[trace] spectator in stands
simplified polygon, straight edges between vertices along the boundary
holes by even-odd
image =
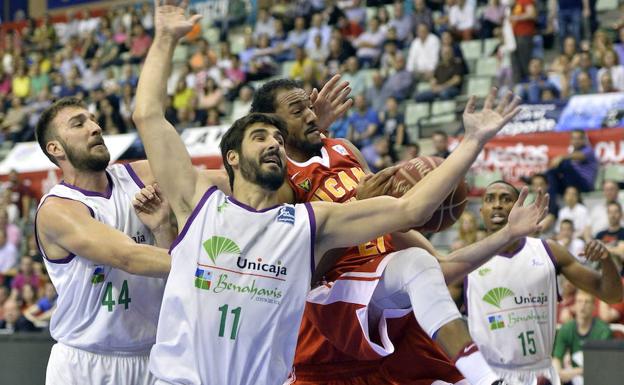
[[[450,154],[448,142],[448,136],[446,132],[438,130],[434,132],[432,136],[432,140],[435,152],[430,156],[434,156],[442,158],[447,158]]]
[[[22,131],[26,128],[28,110],[24,106],[21,98],[14,96],[11,100],[11,105],[6,114],[3,120],[0,124],[0,129],[10,141],[16,142],[20,140]]]
[[[52,315],[54,312],[56,304],[57,296],[56,290],[51,282],[47,282],[45,286],[44,294],[36,303],[24,310],[23,315],[29,321],[36,327],[41,328],[47,327]]]
[[[414,0],[413,2],[412,23],[413,28],[417,28],[417,26],[421,24],[425,24],[429,30],[433,30],[433,19],[431,9],[427,5],[426,0]]]
[[[383,53],[381,57],[380,64],[379,68],[384,77],[389,75],[389,74],[394,72],[395,61],[396,57],[399,52],[396,42],[397,41],[385,39]]]
[[[311,25],[307,34],[307,40],[305,44],[305,48],[310,49],[314,47],[314,36],[320,34],[322,38],[323,45],[328,45],[331,35],[331,29],[328,25],[323,23],[323,17],[321,13],[316,13],[312,15]]]
[[[0,273],[5,273],[16,267],[18,256],[18,249],[12,243],[8,242],[5,229],[0,229]]]
[[[30,94],[30,90],[31,86],[30,84],[31,80],[27,73],[26,69],[25,64],[19,66],[16,72],[13,76],[12,81],[12,92],[14,97],[23,98],[27,98]]]
[[[384,81],[383,77],[379,71],[372,72],[371,78],[372,84],[366,88],[365,94],[366,100],[370,101],[371,107],[376,111],[380,111],[384,108],[385,102],[387,98],[383,93]],[[411,80],[411,73],[410,75],[410,82]]]
[[[197,48],[195,52],[190,56],[189,62],[191,69],[197,71],[206,68],[210,67],[216,64],[217,60],[217,56],[215,52],[211,49],[210,44],[206,39],[200,37],[195,44]]]
[[[314,39],[315,44],[313,48],[307,52],[310,59],[316,63],[323,64],[329,55],[329,50],[327,46],[322,44],[321,36],[317,34]]]
[[[505,15],[505,6],[501,4],[500,0],[489,0],[487,5],[485,8],[481,17],[481,37],[482,39],[494,37],[494,33],[497,29],[501,28]]]
[[[463,40],[471,40],[473,31],[475,27],[475,14],[474,3],[464,0],[456,0],[449,10],[449,25],[452,32]]]
[[[173,107],[176,111],[178,116],[178,120],[182,121],[191,114],[194,107],[194,103],[195,93],[193,89],[187,85],[187,83],[184,78],[179,78],[175,93],[173,97]]]
[[[602,184],[602,193],[604,200],[594,204],[590,212],[590,222],[592,226],[591,234],[594,234],[605,229],[610,225],[606,214],[608,205],[614,202],[618,202],[620,190],[617,182],[613,180],[605,179]],[[624,225],[623,221],[621,225]]]
[[[538,103],[542,102],[542,94],[544,90],[549,90],[558,96],[559,92],[554,85],[551,83],[543,70],[543,63],[541,59],[537,58],[533,58],[529,63],[528,77],[522,83],[517,86],[516,93],[518,95],[522,98],[525,103]]]
[[[254,37],[257,39],[260,35],[264,34],[268,36],[273,36],[275,33],[275,28],[274,24],[275,20],[269,13],[267,9],[261,7],[258,11],[256,23],[255,22]]]
[[[29,307],[35,304],[37,300],[37,295],[32,285],[26,283],[22,286],[21,290],[15,290],[16,296],[22,312]]]
[[[553,363],[558,372],[562,382],[565,383],[573,380],[578,377],[583,375],[583,365],[582,352],[584,341],[593,340],[608,340],[612,338],[612,334],[608,325],[601,320],[593,316],[595,298],[590,294],[581,290],[577,290],[575,298],[575,319],[565,323],[558,331],[555,340],[553,355]],[[572,368],[564,367],[564,357],[566,353],[571,355]]]
[[[589,72],[582,71],[577,74],[575,79],[577,85],[575,95],[587,95],[596,93],[596,84],[592,80],[591,76]]]
[[[316,78],[317,64],[311,58],[307,56],[306,50],[300,47],[295,47],[295,60],[291,68],[290,73],[290,77],[297,80],[301,80],[313,78]]]
[[[613,82],[612,75],[608,72],[603,72],[599,77],[599,88],[601,93],[609,93],[618,92],[618,90],[614,87]]]
[[[366,68],[376,66],[381,56],[381,51],[385,37],[385,33],[380,28],[379,21],[375,16],[369,20],[367,30],[356,38],[353,42],[353,46],[357,49],[356,55],[362,66]]]
[[[3,306],[4,320],[0,320],[0,334],[10,334],[16,332],[29,332],[36,331],[34,325],[23,316],[19,308],[19,304],[13,299],[7,299]]]
[[[33,65],[30,70],[30,86],[31,88],[30,93],[32,96],[36,96],[40,94],[44,89],[48,89],[50,85],[50,79],[48,73],[42,73],[40,65]]]
[[[202,111],[203,109],[204,117],[207,117],[209,110],[214,109],[218,111],[223,111],[224,108],[223,103],[224,99],[223,92],[217,85],[215,81],[212,77],[208,77],[203,88],[201,93],[199,93],[197,103],[197,108]],[[201,123],[207,119],[198,117]]]
[[[85,71],[82,78],[82,88],[87,91],[90,91],[97,88],[101,87],[103,82],[106,80],[106,75],[104,71],[100,66],[100,62],[99,59],[92,59],[89,67]]]
[[[612,81],[612,85],[616,91],[624,91],[624,66],[620,64],[616,52],[613,50],[608,50],[603,57],[603,67],[597,72],[597,76],[600,81],[598,85],[598,92],[608,92],[602,86],[602,74],[609,73]]]
[[[573,222],[575,231],[574,236],[580,238],[584,236],[588,226],[590,227],[588,211],[586,207],[583,203],[578,189],[575,185],[570,185],[565,190],[563,197],[564,204],[559,211],[556,227],[559,230],[561,222],[565,219],[569,219]]]
[[[557,219],[559,208],[557,201],[558,200],[553,198],[549,200],[548,212],[544,219],[540,222],[541,228],[542,233],[547,233],[551,230]],[[531,176],[530,181],[530,190],[532,194],[537,194],[537,190],[545,191],[549,191],[549,187],[548,182],[546,175],[538,173]]]
[[[411,38],[414,26],[413,21],[413,17],[408,14],[404,13],[404,6],[403,1],[399,0],[395,0],[393,4],[394,16],[390,22],[388,23],[388,27],[394,27],[397,33],[397,37],[400,41],[404,42]]]
[[[399,101],[403,101],[409,97],[413,88],[413,76],[411,72],[406,69],[406,61],[404,55],[401,53],[397,53],[395,57],[394,69],[394,73],[388,76],[383,85],[381,93],[382,100],[392,97]]]
[[[99,112],[98,123],[102,130],[104,135],[119,134],[127,132],[127,128],[117,106],[113,106],[113,104],[109,98],[103,98],[100,104],[99,108]]]
[[[598,171],[599,165],[598,161],[591,146],[589,145],[585,131],[577,129],[571,132],[571,152],[564,156],[558,156],[551,160],[550,169],[546,172],[550,188],[549,192],[552,200],[564,192],[567,186],[575,186],[582,192],[586,192],[593,191],[595,179]]]
[[[418,102],[431,102],[437,99],[444,100],[454,99],[460,92],[462,85],[464,70],[460,59],[455,58],[452,47],[446,46],[442,46],[440,53],[440,60],[435,69],[433,76],[430,81],[430,89],[416,94],[414,99]]]
[[[426,24],[422,23],[417,25],[417,36],[413,41],[410,46],[407,63],[407,70],[411,72],[417,80],[428,80],[431,76],[437,65],[439,56],[440,46],[440,42],[439,38],[430,32],[429,28]]]
[[[379,121],[378,120],[377,112],[367,105],[367,101],[364,95],[360,94],[360,95],[355,96],[354,107],[348,119],[349,126],[348,139],[355,144],[358,148],[362,148],[372,143],[373,137],[377,135]]]
[[[41,277],[34,273],[33,264],[33,258],[27,255],[25,255],[20,258],[20,264],[19,271],[12,280],[11,285],[12,290],[21,291],[24,285],[30,285],[33,289],[38,290],[42,284]]]
[[[477,217],[470,211],[467,210],[463,212],[458,221],[458,240],[462,246],[460,247],[465,247],[477,242],[477,238],[478,224]]]
[[[399,105],[397,99],[392,97],[386,99],[384,110],[379,112],[379,125],[381,133],[384,136],[389,139],[389,151],[392,158],[396,160],[402,146],[409,142],[405,127],[404,116],[399,110]]]
[[[331,77],[337,73],[341,72],[341,69],[343,65],[349,57],[349,54],[344,50],[341,38],[332,36],[330,40],[329,49],[329,53],[327,58],[325,62],[325,66],[327,71],[327,76]]]
[[[585,246],[585,242],[580,238],[575,235],[575,226],[574,222],[570,219],[564,219],[559,222],[558,227],[558,232],[555,236],[555,240],[561,245],[569,251],[578,261],[585,264],[586,260],[582,255],[584,251]]]
[[[591,56],[589,52],[581,52],[580,55],[578,67],[573,70],[571,77],[572,84],[571,85],[574,92],[582,94],[595,92],[593,91],[597,88],[597,84],[598,76],[597,78],[598,69],[593,65]],[[579,74],[584,73],[590,78],[585,80],[584,75],[580,80],[583,80],[584,84],[579,84]],[[588,88],[587,83],[588,79],[590,84]]]
[[[294,50],[295,47],[304,47],[308,39],[308,31],[305,27],[305,19],[302,17],[296,17],[294,24],[294,29],[288,32],[287,43],[289,49]],[[294,51],[292,51],[292,57],[294,57]]]
[[[613,44],[611,40],[610,35],[604,30],[602,29],[595,32],[593,39],[590,50],[589,46],[586,50],[591,52],[591,55],[593,63],[599,64],[603,63],[604,57],[607,52],[613,50]]]
[[[372,172],[377,172],[394,164],[394,160],[391,154],[391,150],[388,137],[383,136],[379,136],[374,139],[373,143],[362,148],[362,154],[370,167]]]
[[[420,146],[415,142],[411,143],[407,143],[401,148],[399,161],[398,164],[403,164],[419,156],[420,152]]]
[[[582,38],[582,27],[584,24],[584,19],[588,19],[590,15],[589,0],[557,0],[557,6],[552,5],[549,9],[549,16],[550,20],[558,19],[559,35],[559,40],[562,50],[564,39],[568,36],[572,36],[578,44],[580,43]]]
[[[355,97],[364,93],[366,89],[366,80],[363,73],[359,69],[359,63],[356,57],[352,56],[347,60],[346,65],[346,72],[342,76],[342,80],[349,82],[351,89],[351,96]]]
[[[534,0],[515,0],[509,20],[512,24],[513,31],[516,42],[516,50],[512,53],[511,60],[512,58],[513,77],[514,83],[518,83],[528,75],[528,66],[529,62],[532,57],[533,47],[533,38],[536,33],[536,24],[537,12]]]
[[[363,5],[361,0],[351,0],[351,4],[344,8],[343,7],[345,14],[349,20],[359,24],[363,27],[366,23],[367,17],[366,8],[364,4]]]
[[[622,207],[620,203],[614,200],[607,205],[607,209],[608,227],[595,235],[595,239],[601,240],[606,245],[608,250],[615,256],[620,259],[620,262],[624,261],[624,227],[622,227]]]
[[[152,40],[151,36],[147,34],[144,28],[141,24],[137,24],[133,26],[133,35],[131,39],[130,46],[130,62],[136,64],[141,63],[147,54],[147,52],[151,44]]]

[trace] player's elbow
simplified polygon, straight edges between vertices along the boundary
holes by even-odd
[[[132,119],[135,124],[138,128],[149,126],[153,120],[161,120],[165,118],[162,109],[155,106],[138,106],[135,110],[132,115]]]

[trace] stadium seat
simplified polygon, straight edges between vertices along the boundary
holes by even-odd
[[[483,76],[496,76],[498,69],[498,62],[496,57],[484,57],[479,59],[478,60],[476,66],[476,75]]]
[[[490,38],[484,40],[483,53],[484,56],[490,56],[494,53],[494,49],[502,42],[497,38]]]
[[[487,96],[492,86],[492,79],[489,77],[471,77],[468,79],[467,92],[468,96],[475,95],[479,97],[483,97]]]
[[[451,100],[449,101],[435,101],[432,105],[432,107],[431,112],[432,116],[437,115],[448,113],[455,113],[456,109],[456,102]]]
[[[209,43],[213,44],[217,44],[219,41],[220,34],[220,30],[217,28],[206,28],[203,33],[203,36]]]
[[[365,79],[365,83],[366,87],[370,87],[372,86],[372,82],[373,74],[379,70],[376,69],[363,69],[359,71],[362,74],[364,79]]]
[[[624,182],[624,165],[620,164],[608,164],[604,166],[604,179],[610,179],[619,182]]]
[[[240,34],[233,34],[229,36],[229,37],[231,52],[234,53],[238,53],[244,50],[245,46],[244,37],[244,35]]]
[[[466,60],[477,59],[481,57],[481,41],[477,40],[471,40],[469,41],[462,41],[460,44],[461,49]]]
[[[173,61],[174,63],[179,62],[186,62],[188,58],[189,53],[189,49],[187,45],[178,44],[175,49],[173,55]]]
[[[619,3],[618,5],[618,0],[597,0],[596,5],[596,11],[598,12],[613,11],[617,10]]]
[[[416,88],[417,92],[422,92],[427,91],[431,89],[431,86],[429,82],[425,81],[418,83]]]
[[[406,103],[405,114],[405,122],[408,127],[418,126],[419,120],[428,117],[429,115],[430,106],[429,103],[412,103]]]
[[[473,173],[473,187],[480,189],[484,189],[491,183],[495,181],[503,179],[500,171],[496,170],[494,171],[482,171],[478,173]]]

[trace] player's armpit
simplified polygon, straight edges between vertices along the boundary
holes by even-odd
[[[200,196],[209,188],[212,186],[216,186],[220,190],[227,195],[232,195],[229,179],[226,170],[203,170],[199,172],[197,183],[197,189],[201,194]]]
[[[65,258],[70,254],[79,255],[96,263],[108,265],[125,271],[132,274],[160,277],[165,277],[169,272],[171,259],[166,250],[148,245],[138,244],[125,234],[94,219],[85,205],[79,202],[68,199],[49,197],[39,211],[37,217],[37,230],[41,246],[50,260],[57,260]]]

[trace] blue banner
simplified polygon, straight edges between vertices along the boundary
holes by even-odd
[[[562,111],[565,106],[565,101],[558,103],[526,104],[522,105],[521,111],[506,125],[500,133],[500,135],[511,135],[528,134],[540,132],[547,132],[554,131]]]
[[[577,129],[589,130],[596,129],[616,127],[624,127],[624,93],[609,93],[605,94],[579,95],[572,97],[563,111],[556,127],[556,131],[567,131]]]
[[[49,9],[60,8],[77,5],[91,3],[95,3],[100,1],[102,0],[47,0],[47,8]]]

